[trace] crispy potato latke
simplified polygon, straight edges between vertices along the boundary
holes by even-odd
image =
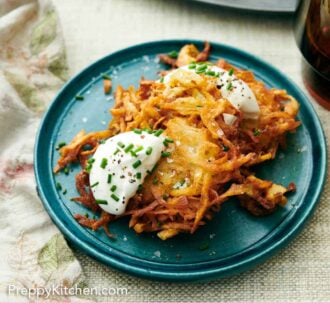
[[[284,187],[275,183],[257,178],[251,170],[252,166],[275,158],[278,148],[285,147],[285,136],[287,132],[293,132],[301,124],[296,119],[299,107],[297,101],[284,90],[268,89],[263,82],[257,81],[252,72],[241,70],[222,60],[214,64],[226,70],[234,69],[236,77],[246,82],[255,95],[260,109],[259,120],[244,120],[241,112],[233,107],[227,99],[223,98],[216,84],[216,79],[206,78],[194,72],[172,73],[170,85],[158,81],[141,80],[138,90],[131,86],[126,90],[119,86],[115,93],[115,104],[111,111],[112,119],[107,130],[99,132],[86,133],[82,131],[66,146],[60,149],[60,158],[54,172],[58,172],[72,162],[80,162],[82,170],[76,177],[76,185],[80,196],[73,199],[88,208],[101,214],[100,219],[92,219],[83,215],[74,216],[79,223],[95,230],[101,227],[112,237],[108,229],[108,223],[124,216],[130,216],[129,226],[138,233],[147,232],[156,232],[163,241],[180,233],[193,233],[212,218],[213,213],[219,210],[221,204],[233,196],[238,196],[242,206],[255,215],[259,216],[273,212],[278,205],[283,206],[287,201],[285,194],[296,189],[294,184]],[[117,134],[135,129],[163,129],[166,136],[174,140],[171,144],[170,156],[159,160],[156,167],[146,178],[141,188],[130,201],[124,215],[118,216],[107,214],[96,204],[92,194],[86,169],[88,159],[95,151],[101,141]],[[176,60],[165,55],[160,55],[161,60],[175,68],[194,62],[207,61],[211,46],[207,42],[203,51],[199,52],[195,45],[187,45],[182,48]],[[237,118],[233,124],[227,125],[223,114],[233,115]]]

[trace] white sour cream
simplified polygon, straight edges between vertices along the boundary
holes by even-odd
[[[212,71],[219,74],[219,77],[217,77],[217,85],[221,92],[222,96],[228,100],[236,109],[242,111],[244,119],[258,119],[260,112],[259,106],[257,102],[256,98],[254,94],[250,88],[243,80],[239,79],[233,74],[228,71],[212,65],[207,65],[207,71]],[[190,71],[196,72],[196,68],[191,68],[187,65],[172,71],[165,76],[163,81],[165,84],[169,84],[172,75],[179,70]],[[210,77],[211,76],[203,75],[206,77]]]
[[[100,144],[92,158],[89,180],[93,195],[99,206],[105,211],[111,214],[118,215],[124,213],[129,199],[135,195],[139,187],[143,182],[149,171],[151,171],[162,155],[165,148],[164,142],[166,138],[160,131],[149,133],[137,130],[119,134],[106,140],[104,144]]]

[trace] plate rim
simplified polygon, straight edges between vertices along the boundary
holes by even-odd
[[[151,269],[146,269],[132,264],[128,264],[123,260],[112,259],[110,253],[106,256],[95,249],[95,248],[73,234],[58,217],[47,199],[46,192],[42,185],[42,177],[38,171],[39,165],[39,156],[38,158],[42,130],[52,109],[67,87],[74,83],[78,78],[103,61],[127,52],[133,51],[138,48],[150,47],[160,45],[193,43],[199,45],[204,41],[193,39],[164,39],[141,43],[115,51],[91,63],[68,80],[58,92],[44,114],[39,126],[36,136],[34,151],[34,170],[36,181],[38,194],[46,210],[54,223],[67,239],[80,248],[83,252],[107,265],[130,274],[141,277],[152,279],[171,281],[189,281],[210,280],[216,278],[230,276],[244,271],[263,262],[277,252],[292,240],[302,229],[307,221],[313,213],[321,195],[326,180],[327,166],[327,152],[325,135],[320,121],[311,102],[302,90],[287,76],[274,66],[255,55],[235,47],[230,46],[226,44],[210,41],[211,44],[221,48],[225,48],[229,51],[240,54],[255,61],[260,63],[287,81],[295,91],[306,106],[308,114],[312,117],[312,120],[317,129],[314,133],[318,136],[319,145],[321,153],[319,167],[320,171],[317,180],[316,191],[301,217],[294,224],[284,236],[274,242],[267,248],[248,258],[231,265],[220,268],[186,271],[183,273],[174,270],[174,272]]]

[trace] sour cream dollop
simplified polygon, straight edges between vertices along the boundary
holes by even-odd
[[[231,72],[223,69],[214,65],[210,65],[202,64],[208,68],[201,73],[206,77],[214,78],[215,76],[204,74],[207,72],[215,72],[217,80],[217,85],[221,92],[222,96],[228,100],[236,109],[240,110],[243,114],[243,118],[248,119],[259,119],[260,110],[256,98],[254,94],[250,88],[243,80],[239,79]],[[165,76],[163,81],[165,84],[169,84],[171,80],[172,75],[179,70],[188,71],[198,73],[198,69],[201,65],[197,64],[195,65],[188,65],[184,66],[172,71]],[[228,122],[231,122],[233,118],[227,118]]]
[[[134,131],[122,133],[110,138],[98,147],[93,157],[89,161],[91,165],[89,180],[93,195],[99,206],[105,211],[111,214],[118,215],[124,213],[129,199],[134,196],[147,175],[154,167],[164,152],[166,143],[166,139],[161,130],[150,132],[136,130]]]

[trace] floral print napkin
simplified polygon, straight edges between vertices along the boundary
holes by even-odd
[[[0,0],[0,240],[1,244],[0,255],[0,301],[62,300],[69,301],[80,299],[73,296],[48,295],[44,297],[13,295],[8,291],[8,286],[18,288],[48,288],[52,286],[71,287],[84,287],[84,282],[80,265],[67,245],[64,239],[45,212],[37,195],[33,171],[33,150],[36,132],[42,114],[57,91],[67,78],[68,74],[64,45],[57,15],[51,3],[47,0]]]

